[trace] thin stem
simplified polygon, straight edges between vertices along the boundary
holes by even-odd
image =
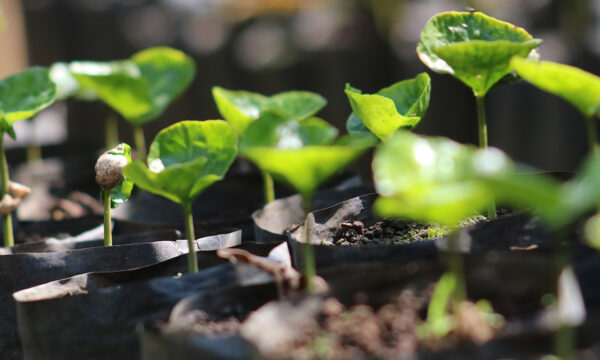
[[[309,214],[311,209],[312,194],[302,194],[303,205],[306,217],[305,220],[305,227],[304,231],[305,237],[303,245],[303,254],[304,262],[303,275],[306,281],[306,285],[308,293],[314,293],[315,291],[314,283],[313,279],[316,274],[316,267],[313,246],[311,242],[311,223]]]
[[[9,193],[9,174],[5,151],[4,148],[4,137],[5,133],[1,131],[0,136],[0,170],[2,178],[2,190],[1,195],[3,197]],[[13,229],[12,222],[12,213],[8,213],[2,216],[3,224],[4,246],[9,247],[14,245]]]
[[[103,197],[104,211],[104,246],[112,246],[112,240],[111,217],[111,195],[110,190],[103,190],[102,193]]]
[[[559,286],[560,277],[563,269],[571,263],[571,251],[568,244],[565,243],[566,234],[566,230],[560,229],[554,232],[553,241],[554,259],[556,286],[555,296],[557,301],[560,301]],[[554,335],[554,345],[556,355],[561,359],[571,359],[573,351],[575,347],[575,332],[574,328],[568,325],[559,324],[559,326]]]
[[[265,204],[267,204],[275,200],[274,185],[273,179],[271,175],[267,172],[263,170],[261,172],[262,174],[264,186],[264,192]]]
[[[142,161],[143,162],[147,161],[146,160],[146,151],[145,138],[143,130],[141,126],[135,126],[133,127],[134,135],[134,139],[137,156],[137,159]]]
[[[600,158],[600,147],[598,143],[597,134],[597,129],[595,121],[596,121],[593,116],[586,116],[585,118],[587,135],[589,148],[590,153],[592,153],[598,158]]]
[[[118,126],[117,117],[113,110],[110,110],[105,119],[105,145],[106,149],[111,149],[116,146],[119,142],[118,133]]]
[[[478,120],[478,127],[479,147],[484,149],[488,147],[487,124],[486,120],[485,107],[485,95],[475,95],[476,101]],[[488,219],[496,219],[496,208],[495,201],[492,201],[488,206]]]
[[[191,273],[198,273],[198,262],[196,253],[195,248],[195,241],[194,226],[192,212],[192,207],[190,203],[183,204],[185,220],[185,227],[186,235],[188,243],[188,271]]]
[[[466,300],[466,286],[464,264],[462,255],[459,250],[458,243],[458,232],[454,232],[448,235],[448,250],[449,272],[453,274],[456,280],[456,285],[453,292],[454,306],[458,305],[462,301]]]

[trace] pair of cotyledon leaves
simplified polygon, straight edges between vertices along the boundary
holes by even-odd
[[[270,97],[246,91],[231,91],[216,86],[213,90],[213,95],[222,116],[233,125],[240,135],[240,153],[255,163],[263,170],[269,173],[276,179],[288,183],[303,195],[312,194],[322,182],[349,163],[368,148],[374,144],[374,138],[371,134],[347,135],[336,139],[338,133],[337,129],[322,119],[313,116],[326,104],[326,100],[317,94],[303,91],[293,91],[277,94]]]
[[[162,114],[166,108],[193,80],[195,73],[195,65],[192,59],[184,53],[178,50],[166,47],[155,47],[140,51],[127,60],[104,62],[78,61],[67,64],[61,63],[55,64],[52,69],[53,80],[58,84],[59,93],[61,97],[75,96],[81,98],[91,100],[98,98],[122,115],[125,119],[134,125],[140,126]]]
[[[592,158],[588,160],[577,177],[563,184],[559,183],[551,177],[514,163],[501,151],[494,148],[480,149],[473,146],[460,144],[446,138],[418,136],[407,131],[400,131],[378,149],[373,161],[374,179],[378,193],[383,196],[377,200],[376,209],[380,215],[402,217],[452,226],[483,209],[492,201],[519,208],[533,209],[552,228],[559,228],[597,206],[600,200],[597,189],[600,185],[600,164]]]
[[[33,67],[25,71],[15,74],[0,81],[0,130],[4,133],[8,133],[13,139],[16,136],[12,125],[17,121],[29,118],[50,105],[55,101],[56,95],[56,85],[50,80],[48,69],[41,67]]]

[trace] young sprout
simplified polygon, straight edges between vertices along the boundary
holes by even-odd
[[[48,69],[40,67],[33,67],[25,71],[11,76],[0,81],[0,173],[2,177],[2,183],[1,194],[3,202],[12,196],[10,186],[7,160],[3,145],[5,133],[14,139],[16,136],[13,125],[17,121],[29,118],[53,103],[56,96],[56,85],[50,80]],[[4,246],[13,246],[14,242],[11,211],[2,215],[3,223]]]
[[[429,75],[425,73],[420,73],[414,78],[398,82],[373,94],[365,94],[347,84],[345,91],[353,111],[347,121],[346,126],[349,133],[359,133],[370,131],[383,141],[387,140],[397,129],[412,129],[418,124],[424,115],[429,105],[431,82]]]
[[[122,170],[125,177],[133,181],[135,185],[145,190],[164,197],[181,205],[184,209],[186,234],[189,248],[189,272],[198,272],[198,266],[194,243],[195,239],[192,212],[193,201],[209,186],[215,182],[222,179],[237,155],[237,136],[235,131],[227,122],[220,120],[207,120],[205,121],[182,121],[168,127],[159,132],[151,145],[147,160],[147,166],[142,161],[136,160]]]
[[[600,113],[600,77],[572,66],[546,61],[535,62],[514,56],[510,63],[511,67],[518,75],[535,86],[543,90],[558,96],[569,102],[579,110],[586,120],[587,134],[589,144],[590,152],[600,156],[600,149],[597,138],[597,131],[595,119]]]
[[[70,64],[69,69],[71,73],[77,80],[81,89],[93,92],[105,103],[125,118],[133,127],[136,152],[139,159],[144,160],[146,156],[146,148],[142,125],[160,116],[171,102],[175,99],[189,86],[195,75],[195,66],[193,60],[181,51],[166,47],[155,47],[140,51],[127,60],[123,60],[107,62],[74,62]]]
[[[426,23],[417,47],[417,53],[422,62],[435,72],[451,74],[471,88],[476,99],[478,119],[479,137],[479,145],[483,148],[488,146],[487,127],[484,103],[485,96],[490,89],[502,80],[509,82],[516,80],[509,65],[510,59],[514,56],[529,57],[533,58],[537,57],[536,47],[541,43],[541,39],[535,39],[523,29],[483,14],[479,12],[444,12],[433,17]],[[493,219],[496,215],[495,205],[491,203],[488,210],[488,216]]]
[[[304,274],[309,291],[313,291],[313,277],[316,273],[313,250],[311,246],[310,231],[310,221],[308,214],[311,210],[311,203],[313,195],[320,184],[352,161],[376,142],[376,138],[370,134],[347,135],[335,140],[338,132],[334,127],[323,120],[315,117],[306,118],[301,120],[288,120],[273,114],[268,113],[251,123],[240,142],[240,153],[264,170],[273,175],[275,180],[282,181],[290,185],[300,193],[306,215],[306,225],[304,251]]]
[[[101,187],[101,199],[104,205],[104,246],[112,246],[111,217],[111,209],[116,207],[128,200],[133,188],[133,181],[125,178],[122,173],[122,169],[126,166],[131,163],[131,149],[128,144],[122,143],[114,148],[102,154],[95,165],[96,179],[97,184]]]
[[[269,97],[256,93],[245,91],[231,91],[217,86],[212,89],[213,97],[222,116],[226,120],[231,124],[242,138],[250,124],[267,113],[275,114],[283,119],[292,120],[302,120],[311,117],[324,107],[327,102],[323,97],[315,93],[304,91],[291,91],[279,93]],[[275,199],[273,180],[271,175],[261,168],[264,184],[265,203],[269,203]]]

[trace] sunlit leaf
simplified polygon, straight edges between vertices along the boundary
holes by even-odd
[[[158,134],[150,147],[147,161],[149,166],[140,161],[135,161],[123,170],[123,174],[140,188],[165,197],[179,204],[190,204],[202,191],[215,182],[222,179],[237,155],[237,136],[233,128],[223,120],[209,120],[205,121],[182,121],[164,129]]]
[[[411,129],[415,127],[424,115],[429,104],[431,86],[429,76],[424,72],[411,79],[401,81],[374,94],[365,94],[347,84],[345,92],[350,102],[353,112],[347,122],[347,127],[350,133],[359,133],[364,131],[358,123],[357,119],[361,120],[365,127],[375,134],[379,139],[385,140],[398,129]]]
[[[56,93],[56,85],[50,80],[48,68],[33,67],[25,71],[15,74],[0,81],[0,109],[2,116],[7,125],[11,125],[15,122],[24,119],[30,118],[40,111],[49,106],[55,101]],[[3,127],[3,131],[10,131]]]
[[[484,96],[493,85],[511,73],[509,62],[512,56],[535,56],[535,49],[542,41],[534,38],[523,29],[483,14],[479,12],[446,12],[437,15],[430,19],[425,26],[417,47],[417,53],[422,62],[434,71],[453,75],[472,89],[476,96]]]
[[[511,61],[511,66],[521,77],[535,86],[543,90],[558,96],[569,102],[579,110],[584,116],[592,116],[600,111],[600,77],[572,66],[546,61],[537,62],[529,61],[515,56]]]

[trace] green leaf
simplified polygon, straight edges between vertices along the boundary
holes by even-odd
[[[134,119],[152,111],[153,104],[148,90],[148,86],[146,80],[142,76],[136,64],[128,60],[104,62],[73,62],[70,66],[70,71],[77,80],[81,89],[95,93],[104,102],[128,120]]]
[[[411,79],[401,81],[374,94],[362,94],[360,90],[353,88],[347,83],[345,92],[353,109],[353,113],[348,120],[347,127],[350,133],[359,133],[363,131],[357,122],[357,118],[361,120],[364,126],[384,141],[398,129],[411,129],[415,127],[424,115],[428,107],[431,89],[429,76],[424,72]]]
[[[30,118],[45,108],[49,106],[55,101],[56,93],[56,85],[50,80],[48,68],[33,67],[25,71],[15,74],[0,81],[0,111],[2,112],[4,121],[10,125],[19,120]],[[4,125],[2,130],[7,131]]]
[[[326,100],[318,94],[304,91],[292,91],[280,93],[269,97],[256,93],[245,91],[235,91],[227,90],[217,86],[213,88],[212,92],[219,111],[223,118],[232,124],[232,125],[240,135],[244,134],[249,125],[267,112],[275,114],[287,120],[301,120],[310,117],[315,114],[326,105]]]
[[[584,231],[585,239],[588,245],[600,250],[600,213],[597,213],[585,222]]]
[[[466,217],[473,215],[486,207],[493,200],[510,206],[531,208],[538,211],[555,204],[558,200],[559,188],[556,182],[547,177],[517,168],[507,156],[496,148],[478,149],[469,145],[462,145],[445,138],[421,137],[402,130],[396,134],[378,149],[373,162],[374,178],[377,190],[382,197],[377,200],[375,208],[378,213],[383,216],[405,217],[426,222],[434,222],[450,226],[455,226]]]
[[[140,161],[135,161],[123,170],[123,174],[140,188],[165,197],[179,204],[189,204],[206,188],[216,181],[222,179],[237,155],[237,136],[233,128],[223,120],[209,120],[205,121],[183,121],[163,129],[156,137],[150,147],[148,158],[148,167]]]
[[[181,51],[167,47],[155,47],[140,51],[132,56],[131,59],[138,67],[141,73],[141,77],[145,79],[148,86],[149,94],[153,104],[151,111],[140,116],[130,119],[132,123],[139,126],[161,115],[170,103],[182,93],[191,83],[195,75],[195,64],[192,58],[191,58]]]
[[[483,14],[479,12],[446,12],[437,15],[430,19],[425,26],[417,47],[417,53],[422,62],[432,70],[441,73],[452,74],[472,89],[476,96],[484,96],[492,86],[505,77],[512,77],[509,62],[512,56],[520,56],[524,57],[536,55],[535,49],[542,41],[534,38],[523,29]]]
[[[126,202],[129,198],[133,189],[134,184],[132,180],[128,179],[125,175],[123,179],[114,187],[110,190],[111,198],[111,208],[116,208],[120,205]],[[131,146],[125,143],[121,143],[109,151],[110,154],[115,155],[119,155],[124,156],[127,160],[127,164],[131,164],[132,161],[131,156]],[[101,199],[105,198],[101,193]],[[102,194],[105,190],[102,190]]]
[[[521,77],[537,87],[543,90],[558,96],[569,102],[574,106],[585,116],[589,117],[597,114],[600,109],[600,77],[572,66],[547,61],[535,62],[516,57],[511,60],[510,65]]]

